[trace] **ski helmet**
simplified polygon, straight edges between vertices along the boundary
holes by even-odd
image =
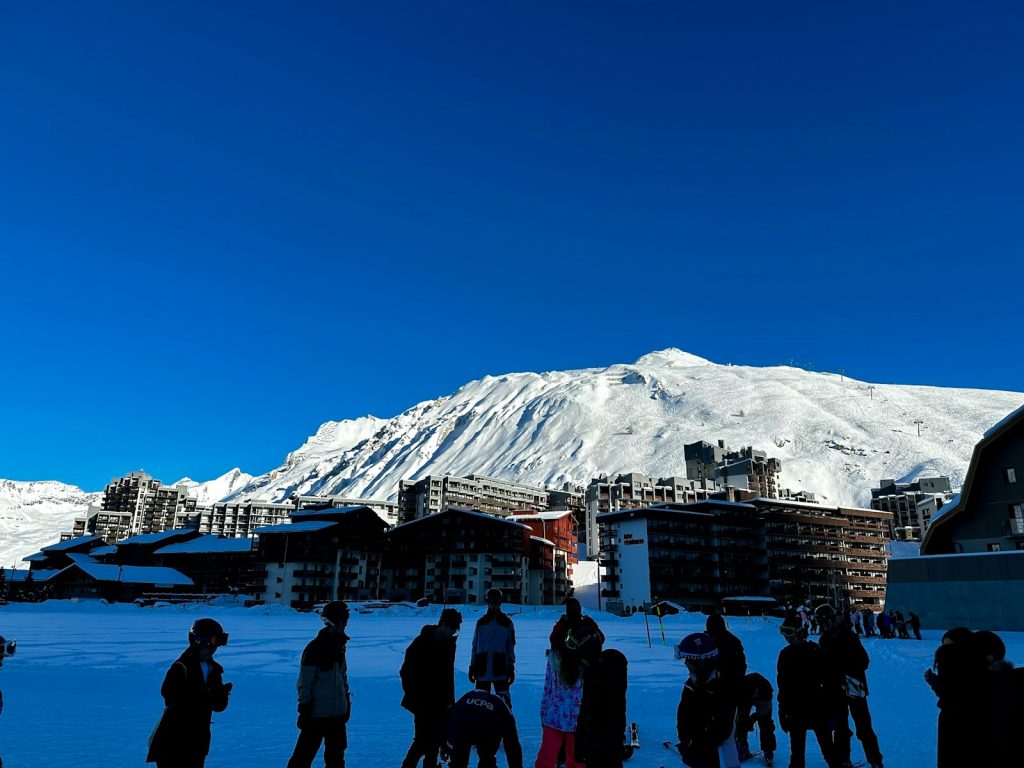
[[[814,614],[818,621],[832,621],[835,619],[836,611],[830,604],[825,603],[820,605],[814,610]]]
[[[329,626],[336,626],[343,621],[348,619],[349,615],[349,607],[342,601],[336,600],[327,603],[321,611],[321,618],[324,623]]]
[[[0,660],[14,655],[16,650],[16,640],[7,641],[3,636],[0,636]]]
[[[790,615],[782,623],[780,627],[780,632],[785,638],[796,637],[806,637],[807,631],[800,617],[796,615]]]
[[[224,632],[223,628],[220,623],[211,618],[202,618],[195,621],[191,627],[188,635],[190,646],[203,646],[215,649],[227,645],[228,641],[228,633]]]
[[[486,602],[490,605],[499,606],[503,603],[503,594],[498,588],[492,588],[487,591],[485,598]]]
[[[707,633],[699,632],[687,636],[675,647],[675,659],[680,660],[704,660],[716,658],[719,653],[713,640]]]

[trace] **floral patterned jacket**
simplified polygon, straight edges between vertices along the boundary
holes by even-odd
[[[545,681],[540,710],[542,725],[567,733],[575,732],[583,691],[583,672],[582,667],[574,684],[570,685],[565,682],[560,673],[560,659],[557,653],[549,651]]]

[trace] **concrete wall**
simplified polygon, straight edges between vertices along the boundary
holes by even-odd
[[[900,610],[905,614],[912,610],[921,618],[922,626],[929,629],[947,629],[957,626],[966,626],[972,629],[986,629],[1010,631],[1024,631],[1024,612],[1020,600],[1024,595],[1024,550],[978,554],[941,555],[891,559],[889,563],[886,607]]]

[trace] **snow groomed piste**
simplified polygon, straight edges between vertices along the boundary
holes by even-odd
[[[210,768],[278,768],[286,763],[295,741],[295,681],[301,649],[322,626],[317,615],[264,607],[251,609],[186,606],[141,609],[133,606],[51,602],[42,604],[13,604],[0,608],[0,635],[18,640],[18,653],[0,672],[5,704],[0,724],[0,752],[6,766],[46,765],[55,768],[102,768],[144,765],[146,742],[163,708],[158,689],[168,666],[187,644],[187,631],[195,617],[214,616],[231,635],[231,643],[216,655],[234,687],[228,711],[214,717],[212,750],[206,764]],[[405,648],[425,623],[437,622],[439,605],[421,609],[393,608],[368,614],[353,612],[349,626],[348,665],[354,700],[346,762],[357,768],[392,768],[401,762],[412,736],[412,717],[399,706],[402,694],[398,672]],[[887,765],[910,768],[936,765],[936,698],[922,678],[942,634],[926,630],[923,641],[867,639],[871,711]],[[680,765],[677,757],[656,745],[675,738],[675,713],[686,672],[673,657],[673,646],[686,633],[703,630],[704,616],[693,614],[663,617],[667,644],[655,634],[650,649],[642,615],[625,618],[593,612],[607,638],[606,647],[620,649],[629,659],[628,720],[638,722],[647,748],[637,750],[629,765],[639,768]],[[539,703],[543,685],[548,637],[561,609],[506,607],[516,622],[518,663],[513,698],[526,765],[532,765],[540,742]],[[760,671],[774,682],[776,657],[784,644],[776,619],[731,618],[730,629],[745,643],[750,671]],[[461,606],[465,618],[456,661],[456,695],[468,690],[470,628],[483,609]],[[1000,633],[1007,645],[1007,659],[1024,660],[1024,633]],[[788,764],[788,739],[780,737],[776,765]],[[807,751],[807,766],[825,766],[812,744]],[[855,741],[853,759],[863,757]]]

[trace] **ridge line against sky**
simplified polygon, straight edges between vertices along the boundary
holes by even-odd
[[[1024,380],[1018,294],[1024,275],[1018,211],[1024,170],[1020,3],[909,3],[894,7],[678,3],[482,6],[396,2],[380,8],[314,2],[295,7],[272,2],[139,4],[116,0],[57,2],[7,8],[0,91],[9,119],[0,123],[6,158],[0,170],[0,252],[3,258],[0,478],[60,479],[93,489],[118,472],[147,465],[165,481],[273,466],[322,422],[354,414],[392,414],[492,372],[598,368],[672,345],[716,361],[761,366],[792,362],[870,380],[1016,391]]]

